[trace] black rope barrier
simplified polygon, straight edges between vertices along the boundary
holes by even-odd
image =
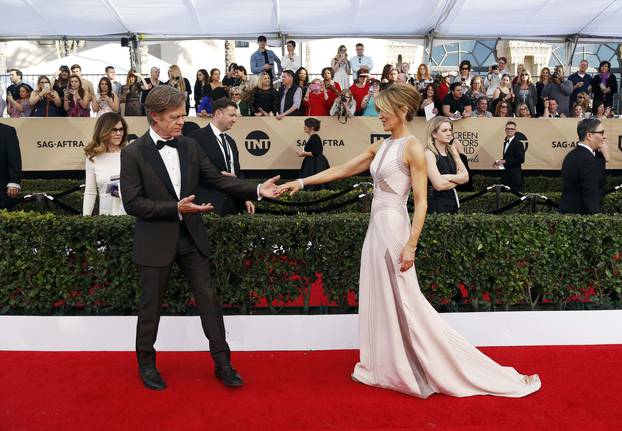
[[[357,196],[340,203],[334,204],[324,207],[320,208],[308,209],[297,211],[287,211],[283,210],[279,211],[266,208],[257,208],[255,213],[259,213],[275,215],[297,215],[302,212],[308,214],[317,214],[335,210],[352,204],[358,201],[370,193],[362,193]]]
[[[286,206],[297,207],[311,206],[330,201],[342,196],[363,185],[366,185],[365,190],[368,190],[371,185],[373,188],[373,184],[369,183],[357,183],[359,184],[354,184],[351,188],[347,188],[340,191],[332,194],[328,196],[311,201],[283,201],[275,199],[269,198],[263,198],[262,200],[278,205]]]
[[[33,202],[37,202],[39,210],[45,210],[46,202],[51,202],[72,214],[80,215],[81,211],[61,201],[60,198],[75,192],[85,187],[83,183],[70,189],[51,195],[45,192],[38,192],[29,194],[24,196],[20,199],[17,199],[7,205],[6,209],[9,209],[23,203]]]
[[[611,193],[616,192],[622,188],[622,184],[620,184],[610,189],[605,192],[604,192],[603,196]]]

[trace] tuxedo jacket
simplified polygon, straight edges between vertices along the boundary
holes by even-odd
[[[576,148],[568,153],[563,162],[561,174],[562,174],[562,194],[559,206],[559,213],[584,214],[595,214],[601,212],[601,202],[603,193],[601,177],[603,173],[602,168],[599,162],[588,149],[578,145]]]
[[[206,180],[202,180],[199,184],[196,200],[197,203],[212,203],[214,207],[214,212],[220,215],[240,213],[244,211],[244,201],[233,195],[225,193]],[[193,131],[189,136],[197,141],[203,151],[215,167],[220,171],[227,171],[226,162],[219,142],[211,127],[209,125],[200,129]],[[238,178],[245,178],[241,173],[239,159],[239,153],[235,142],[231,136],[227,135],[227,141],[231,150],[233,170]]]
[[[22,171],[20,147],[15,128],[0,123],[0,208],[6,207],[10,203],[11,199],[6,194],[8,183],[14,183],[19,184],[21,180]]]
[[[526,136],[520,132],[516,132],[514,137],[503,154],[503,158],[505,161],[505,170],[502,171],[502,182],[506,185],[517,191],[522,191],[523,185],[522,165],[525,160],[525,149],[522,142],[527,140]],[[505,141],[504,139],[503,147],[505,147]]]
[[[181,221],[177,208],[179,199],[197,193],[200,181],[245,200],[255,200],[257,185],[249,181],[221,175],[220,170],[213,165],[197,144],[195,140],[181,136],[177,138],[181,177],[181,196],[177,197],[163,160],[148,132],[121,151],[120,189],[124,207],[127,213],[136,217],[133,246],[133,259],[135,263],[144,266],[160,267],[170,265],[176,256],[180,226],[180,222],[184,224],[197,247],[202,254],[207,255],[209,251],[209,239],[200,213],[184,214]]]

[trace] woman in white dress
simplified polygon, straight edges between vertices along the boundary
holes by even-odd
[[[102,115],[97,119],[92,140],[84,149],[87,157],[85,162],[86,178],[83,205],[83,215],[88,216],[92,215],[97,196],[99,196],[99,215],[126,215],[121,199],[119,187],[120,165],[120,156],[121,150],[127,143],[128,126],[126,122],[119,113],[110,112]]]
[[[432,307],[420,290],[414,266],[415,252],[427,211],[426,192],[428,179],[423,145],[410,134],[407,124],[416,114],[422,98],[412,85],[397,83],[377,95],[375,102],[384,130],[391,133],[391,137],[371,146],[365,152],[346,163],[311,176],[284,184],[279,191],[293,194],[307,185],[321,184],[370,170],[374,179],[374,196],[368,229],[362,251],[359,292],[360,361],[356,364],[352,377],[357,382],[394,390],[422,398],[438,393],[459,397],[478,395],[492,395],[510,397],[522,397],[540,389],[540,381],[537,375],[529,376],[520,374],[513,368],[499,365],[483,354],[449,326]],[[406,205],[411,187],[413,191],[415,210],[411,225]]]
[[[331,60],[331,66],[333,70],[333,80],[338,83],[342,89],[350,88],[351,63],[348,59],[347,50],[345,46],[341,45],[338,49],[336,56]]]

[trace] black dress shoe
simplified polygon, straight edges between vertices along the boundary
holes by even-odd
[[[156,368],[148,368],[146,369],[141,369],[139,373],[145,387],[149,389],[156,390],[163,390],[167,388],[167,386],[159,372]]]
[[[229,365],[225,366],[216,366],[215,370],[215,374],[218,379],[222,381],[225,386],[232,387],[239,387],[243,385],[243,381],[241,377],[236,370]]]

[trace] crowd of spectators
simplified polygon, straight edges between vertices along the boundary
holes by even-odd
[[[536,83],[524,65],[517,65],[515,75],[509,70],[507,59],[502,57],[482,75],[475,73],[469,60],[462,60],[456,72],[446,72],[433,76],[427,63],[419,65],[414,74],[410,74],[410,65],[399,58],[397,64],[387,64],[375,72],[373,59],[365,54],[365,47],[362,43],[355,44],[356,55],[349,56],[345,45],[339,46],[335,55],[322,70],[320,77],[312,77],[303,66],[294,40],[287,41],[285,55],[281,56],[270,50],[266,36],[258,36],[257,49],[250,57],[250,74],[243,65],[231,63],[223,74],[218,68],[197,70],[194,86],[176,64],[169,67],[166,81],[160,79],[160,69],[152,66],[148,78],[130,70],[124,84],[117,81],[114,67],[108,66],[96,86],[82,75],[80,65],[62,66],[52,77],[40,76],[34,89],[22,80],[22,73],[16,69],[8,70],[11,84],[6,90],[6,98],[0,107],[12,117],[83,117],[111,112],[121,113],[125,116],[143,116],[145,98],[151,89],[160,85],[171,85],[186,95],[186,113],[190,114],[193,105],[197,116],[211,117],[213,101],[228,97],[237,104],[239,116],[273,116],[279,119],[291,115],[352,117],[377,115],[374,103],[375,96],[396,82],[409,82],[422,94],[423,104],[417,115],[425,116],[424,106],[434,104],[433,113],[443,115],[455,120],[468,117],[542,117],[546,118],[569,117],[586,118],[593,116],[603,119],[614,114],[614,97],[619,89],[609,61],[602,61],[594,75],[588,73],[589,63],[585,60],[580,62],[578,71],[567,77],[562,66],[541,69]]]

